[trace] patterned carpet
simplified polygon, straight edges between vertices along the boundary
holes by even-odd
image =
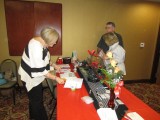
[[[160,85],[156,84],[144,83],[134,83],[130,84],[125,84],[125,87],[140,99],[145,103],[147,104],[153,109],[159,113],[160,113]]]
[[[29,114],[28,111],[28,99],[25,91],[23,90],[22,89],[22,93],[21,96],[18,92],[16,95],[16,105],[14,106],[13,104],[12,97],[4,96],[0,96],[0,120],[29,120],[28,115]],[[51,114],[53,106],[54,108],[55,103],[54,99],[53,102],[49,105],[51,99],[51,95],[49,89],[45,89],[44,92],[44,105],[48,115],[49,117]],[[56,120],[56,108],[55,111],[52,116],[52,120]],[[9,89],[8,94],[10,94],[10,90]]]
[[[16,95],[16,104],[14,107],[13,103],[12,98],[8,96],[0,96],[0,120],[28,120],[28,99],[26,94],[24,90],[22,90],[22,94],[20,95],[18,92]],[[160,113],[160,98],[159,100],[160,92],[160,85],[144,83],[135,83],[133,84],[125,84],[125,87],[138,97],[155,110]],[[55,104],[55,101],[53,101],[51,105],[49,105],[50,99],[51,101],[51,96],[49,90],[50,89],[45,89],[44,92],[44,105],[48,114],[48,116],[50,116],[52,109]],[[56,109],[52,117],[52,120],[56,120]],[[10,94],[11,90],[10,92],[9,90],[7,94],[10,95],[11,93]],[[4,92],[2,91],[1,91],[2,93]]]

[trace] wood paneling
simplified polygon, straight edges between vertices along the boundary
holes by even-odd
[[[56,55],[60,55],[62,54],[62,50],[59,49],[62,48],[62,41],[61,36],[62,30],[61,32],[62,25],[61,27],[62,23],[62,8],[61,4],[45,3],[40,2],[36,2],[34,5],[35,13],[35,35],[39,35],[40,32],[43,27],[49,26],[53,26],[58,32],[60,36],[58,41],[56,45],[52,48],[50,48],[50,53]]]
[[[52,48],[50,50],[51,55],[61,55],[62,53],[62,36],[61,38],[62,32],[62,5],[60,4],[40,2],[23,1],[19,1],[5,0],[5,5],[6,21],[7,31],[9,47],[9,54],[12,56],[17,56],[22,55],[24,48],[27,44],[30,39],[35,36],[38,36],[42,28],[48,26],[55,28],[58,32],[60,36],[58,41],[56,45]]]
[[[34,9],[33,4],[30,2],[11,1],[5,1],[5,5],[6,19],[7,30],[8,40],[9,50],[9,54],[13,56],[20,55],[22,55],[24,48],[28,42],[33,36],[34,32],[34,13],[33,14]]]

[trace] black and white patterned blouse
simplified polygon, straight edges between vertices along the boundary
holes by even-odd
[[[45,78],[44,74],[45,75],[49,72],[50,68],[50,64],[49,66],[50,60],[50,54],[47,48],[46,49],[42,46],[40,42],[34,39],[31,39],[28,44],[24,50],[22,57],[20,66],[18,71],[21,77],[21,80],[25,82],[26,83],[26,87],[29,92],[33,87],[39,85]]]

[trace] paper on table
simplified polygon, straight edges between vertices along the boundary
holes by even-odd
[[[94,100],[89,96],[85,96],[81,98],[82,100],[83,101],[87,104],[93,103]]]
[[[68,69],[70,68],[69,64],[59,64],[57,65],[63,69],[65,68],[65,69],[69,68]]]
[[[83,79],[81,78],[71,77],[67,77],[66,80],[64,87],[65,88],[73,88],[73,87],[77,89],[80,89],[82,85]]]
[[[127,113],[127,116],[131,118],[133,120],[144,120],[138,113],[134,112],[129,112],[131,113]]]
[[[57,66],[58,66],[62,69],[59,71],[55,71],[58,72],[62,73],[66,72],[70,72],[71,71],[70,68],[69,64],[57,64]]]
[[[98,114],[101,120],[118,120],[115,110],[113,110],[110,108],[99,108],[97,111]]]
[[[55,71],[58,72],[62,73],[71,72],[71,70],[69,69],[62,69],[59,71]]]
[[[62,78],[73,77],[76,77],[74,73],[75,72],[66,72],[62,74],[60,74],[61,79]]]

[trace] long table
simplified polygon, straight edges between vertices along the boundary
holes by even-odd
[[[69,89],[62,88],[65,86],[63,85],[57,85],[57,120],[98,120],[100,119],[94,106],[93,103],[88,105],[84,103],[81,99],[81,97],[89,95],[88,94],[88,93],[84,85],[85,84],[83,84],[81,89],[77,89],[76,91],[72,91]],[[129,91],[126,88],[122,87],[120,97],[121,101],[128,107],[129,111],[133,112],[137,112],[140,115],[146,120],[160,120],[160,114],[155,111],[138,98]],[[79,77],[78,73],[76,73],[76,76]],[[122,120],[126,120],[124,117]]]

